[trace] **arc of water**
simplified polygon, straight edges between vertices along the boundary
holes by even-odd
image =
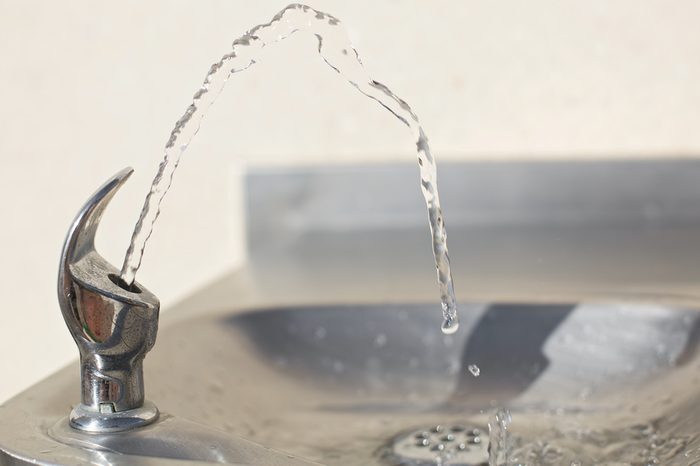
[[[440,288],[443,316],[443,332],[452,333],[458,329],[457,311],[446,240],[446,230],[438,193],[436,167],[427,138],[418,118],[407,103],[396,95],[387,87],[369,76],[364,69],[358,54],[350,42],[339,20],[333,16],[301,4],[291,4],[274,16],[270,22],[256,26],[232,43],[232,50],[211,66],[202,85],[193,96],[193,100],[181,118],[177,121],[165,147],[165,153],[143,207],[132,236],[120,274],[123,281],[128,284],[132,283],[141,264],[146,245],[152,233],[154,225],[160,213],[160,206],[171,184],[181,156],[199,130],[202,119],[231,76],[252,66],[262,50],[267,46],[281,41],[300,31],[312,32],[318,38],[318,52],[327,64],[360,92],[380,104],[409,128],[415,141],[420,170],[421,188],[428,210],[432,240],[432,245]]]

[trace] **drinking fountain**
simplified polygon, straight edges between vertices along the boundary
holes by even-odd
[[[0,405],[0,465],[32,464],[197,465],[216,463],[243,465],[426,466],[438,463],[463,466],[488,465],[490,425],[497,416],[512,418],[505,441],[510,464],[657,464],[686,466],[700,460],[700,391],[700,322],[696,289],[700,253],[695,246],[700,228],[700,163],[691,161],[595,162],[449,163],[441,175],[442,196],[450,214],[450,247],[460,296],[460,330],[451,336],[441,333],[430,251],[423,247],[426,233],[420,193],[413,192],[414,166],[254,168],[245,176],[249,262],[160,314],[158,300],[141,282],[128,287],[118,280],[118,271],[95,251],[94,242],[102,213],[131,170],[120,171],[91,196],[72,224],[62,253],[59,274],[59,306],[79,350],[80,360]],[[478,377],[468,368],[478,365]]]
[[[120,280],[119,271],[95,250],[95,237],[104,211],[115,194],[134,171],[128,168],[114,175],[97,190],[80,210],[70,227],[61,255],[58,277],[58,301],[63,317],[80,353],[80,391],[80,403],[74,406],[68,417],[60,417],[58,421],[41,429],[46,436],[43,441],[30,441],[34,447],[21,453],[14,453],[21,444],[10,445],[0,453],[0,464],[80,464],[84,461],[102,464],[161,464],[164,459],[186,461],[180,464],[223,463],[240,465],[283,466],[308,465],[312,463],[172,415],[161,414],[155,404],[145,398],[143,359],[156,343],[160,306],[158,298],[139,283],[127,285]],[[54,444],[50,447],[40,448],[43,442]],[[38,456],[29,459],[26,454]]]

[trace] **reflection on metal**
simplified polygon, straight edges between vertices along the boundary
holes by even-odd
[[[88,433],[70,428],[64,418],[49,428],[48,435],[62,444],[73,448],[77,451],[88,452],[91,458],[98,464],[131,465],[135,464],[154,465],[175,464],[179,466],[190,466],[213,463],[240,466],[311,466],[315,464],[291,455],[271,449],[188,420],[163,414],[158,421],[146,427],[118,434],[108,433]]]
[[[58,296],[63,317],[80,351],[81,367],[81,403],[71,412],[70,423],[74,428],[92,432],[104,432],[123,431],[151,423],[158,418],[158,411],[154,404],[145,401],[142,363],[146,354],[154,345],[158,326],[159,304],[157,297],[138,284],[127,287],[120,286],[117,269],[96,252],[94,239],[103,213],[113,196],[131,174],[132,169],[125,169],[106,182],[85,204],[72,223],[62,252],[58,282]]]
[[[165,411],[154,424],[120,433],[91,433],[68,427],[66,407],[77,402],[75,366],[67,367],[0,406],[0,464],[127,464],[137,466],[191,466],[215,463],[292,466],[310,463],[268,450],[268,446],[330,466],[389,466],[388,448],[405,460],[437,452],[402,443],[437,425],[481,427],[482,435],[494,407],[507,407],[513,415],[509,438],[525,464],[524,452],[564,454],[548,464],[589,463],[616,444],[620,455],[649,453],[665,465],[700,462],[700,378],[699,248],[699,163],[636,165],[630,162],[618,167],[514,167],[510,164],[451,166],[442,177],[445,202],[450,208],[452,249],[457,282],[465,284],[461,331],[447,338],[439,331],[430,254],[425,250],[420,197],[403,199],[408,190],[395,188],[397,183],[413,186],[414,168],[388,167],[381,177],[372,178],[375,169],[325,173],[319,168],[249,177],[251,263],[181,302],[164,316],[156,350],[148,355],[148,395]],[[113,320],[91,319],[85,339],[94,346],[106,345]],[[143,296],[100,281],[98,289],[143,300]],[[455,457],[465,464],[483,462],[484,452],[471,447],[474,457]],[[627,458],[614,464],[651,464],[648,457]],[[63,283],[73,293],[75,263]],[[68,301],[69,319],[80,323],[80,315]],[[656,217],[643,206],[666,206]],[[467,371],[471,363],[482,368],[479,378]],[[357,198],[355,186],[367,187],[367,197]],[[565,223],[562,212],[576,216],[576,223]],[[390,184],[384,175],[398,173]]]
[[[48,455],[68,449],[69,454],[54,456],[47,462],[65,464],[83,463],[149,465],[177,460],[179,464],[223,463],[239,465],[276,466],[304,466],[312,463],[191,421],[167,415],[160,416],[158,408],[144,398],[143,359],[155,343],[159,314],[159,300],[139,283],[127,287],[118,279],[118,270],[95,251],[95,235],[105,208],[132,172],[128,169],[117,173],[94,194],[80,211],[69,230],[61,258],[58,285],[60,307],[68,327],[80,350],[82,395],[80,404],[73,409],[68,420],[62,417],[46,430],[47,423],[42,419],[41,438],[33,441],[36,450]],[[23,457],[6,452],[0,455],[0,464],[4,464],[4,455],[15,460]],[[26,458],[28,463],[42,463],[36,458]],[[50,446],[41,448],[42,443]]]

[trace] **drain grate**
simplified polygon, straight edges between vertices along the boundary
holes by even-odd
[[[449,461],[450,466],[477,466],[488,465],[488,436],[483,429],[472,426],[456,425],[447,426],[437,425],[430,428],[417,430],[398,436],[389,447],[388,458],[393,464],[419,466],[439,465]]]

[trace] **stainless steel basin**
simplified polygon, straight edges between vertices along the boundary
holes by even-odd
[[[509,465],[688,465],[700,462],[700,313],[700,267],[700,203],[700,164],[679,162],[621,164],[455,165],[441,178],[457,289],[462,299],[460,333],[443,336],[423,213],[412,167],[253,173],[248,179],[250,263],[165,312],[157,344],[144,363],[147,392],[167,419],[180,422],[169,431],[146,431],[125,457],[117,440],[109,439],[115,450],[95,452],[85,445],[67,444],[60,428],[70,407],[78,402],[76,365],[66,368],[0,407],[0,464],[201,464],[213,462],[266,465],[240,438],[318,463],[337,466],[422,465],[451,454],[447,465],[484,464],[488,457],[488,425],[499,410],[508,409],[512,418],[507,437]],[[200,438],[214,441],[210,452],[167,454],[167,440]],[[359,178],[366,191],[356,193]],[[478,377],[468,367],[478,365]]]
[[[395,448],[401,439],[439,426],[465,426],[486,431],[487,423],[499,407],[509,408],[513,419],[510,432],[511,460],[516,464],[649,464],[655,456],[661,464],[692,464],[684,453],[696,449],[700,420],[692,407],[697,400],[696,380],[700,363],[696,353],[700,323],[696,311],[649,305],[613,304],[501,304],[461,306],[464,329],[455,336],[444,336],[435,324],[434,305],[404,305],[324,306],[261,309],[184,322],[170,328],[168,339],[182,345],[181,358],[198,351],[210,364],[190,367],[183,385],[191,385],[190,378],[207,382],[205,411],[189,410],[183,414],[253,440],[324,464],[349,465],[419,464],[423,449],[413,452]],[[457,454],[451,464],[482,464],[487,458],[480,448],[480,463],[461,463]],[[477,378],[466,368],[473,363],[482,369]],[[458,442],[444,441],[445,447],[456,449]],[[225,399],[241,400],[233,406],[226,405]]]
[[[697,385],[700,363],[697,350],[700,322],[697,311],[651,305],[615,304],[516,304],[462,305],[463,330],[451,337],[441,334],[432,304],[406,304],[279,307],[218,313],[171,324],[150,361],[150,392],[166,412],[235,438],[242,438],[326,465],[434,464],[432,446],[441,444],[454,453],[460,442],[443,440],[442,431],[426,447],[405,448],[407,439],[415,446],[421,433],[438,427],[480,429],[482,445],[471,446],[466,457],[456,452],[452,464],[486,464],[487,424],[498,408],[509,408],[513,419],[509,434],[510,464],[643,464],[686,465],[697,461],[700,426]],[[39,385],[4,408],[4,419],[19,421],[18,412],[28,416],[20,421],[32,425],[33,439],[65,420],[65,407],[31,406],[30,399],[70,399],[76,375],[71,370],[53,376],[53,383]],[[157,438],[150,438],[137,453],[139,457],[177,458],[176,443],[165,449]],[[50,434],[42,451],[50,455],[62,450],[66,464],[72,464],[70,449],[52,441]],[[194,461],[225,462],[228,456],[189,456]],[[2,431],[5,439],[18,439],[5,423]],[[170,432],[196,433],[184,423]],[[474,363],[481,369],[478,378],[466,368]]]

